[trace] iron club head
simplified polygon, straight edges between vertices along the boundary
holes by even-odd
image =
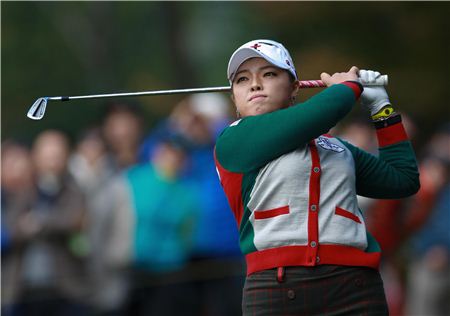
[[[38,120],[42,119],[45,113],[47,102],[48,97],[43,97],[37,99],[30,108],[27,114],[28,118],[35,120]]]

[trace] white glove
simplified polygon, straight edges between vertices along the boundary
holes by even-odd
[[[362,105],[369,109],[372,116],[379,112],[385,105],[391,104],[388,96],[384,86],[365,86],[364,85],[368,83],[374,83],[377,78],[381,76],[380,72],[369,70],[359,70],[359,82],[365,87],[363,92],[361,95],[360,100]]]

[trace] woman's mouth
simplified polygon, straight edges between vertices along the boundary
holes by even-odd
[[[252,101],[256,101],[261,100],[267,97],[266,95],[258,94],[256,95],[254,95],[249,98],[249,102]]]

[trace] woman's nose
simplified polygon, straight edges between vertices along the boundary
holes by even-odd
[[[262,85],[260,80],[258,80],[260,79],[256,77],[252,79],[251,90],[254,91],[262,90]]]

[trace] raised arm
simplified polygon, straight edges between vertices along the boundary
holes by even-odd
[[[327,132],[349,112],[362,92],[362,87],[359,83],[350,81],[339,84],[333,84],[328,88],[304,102],[288,108],[265,114],[243,118],[224,130],[217,141],[216,146],[216,157],[221,165],[228,170],[234,172],[243,172],[253,170],[266,164],[270,161],[280,156],[304,145],[309,141],[322,134]]]

